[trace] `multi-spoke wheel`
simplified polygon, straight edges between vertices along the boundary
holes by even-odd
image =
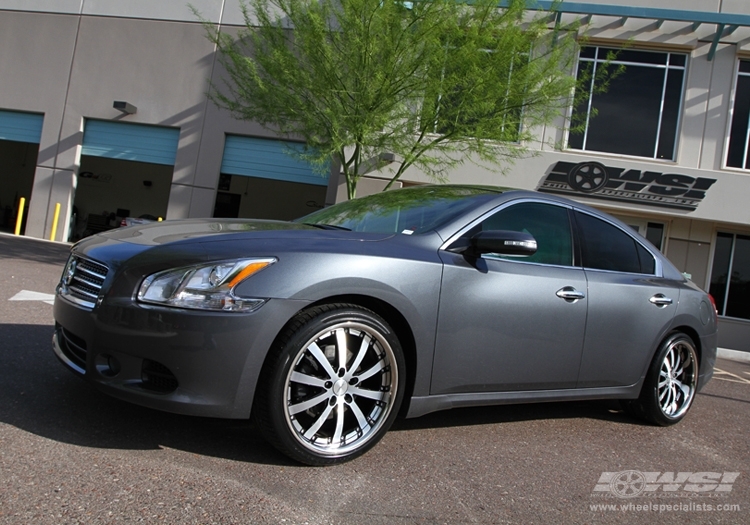
[[[651,365],[640,396],[636,403],[635,411],[653,423],[664,426],[673,424],[681,420],[685,416],[693,401],[696,392],[698,377],[698,359],[694,343],[690,337],[680,333],[676,333],[668,337],[662,344]]]
[[[353,305],[328,305],[305,312],[295,319],[282,336],[260,383],[254,410],[262,430],[272,444],[291,457],[304,463],[316,465],[331,464],[351,459],[363,453],[375,444],[389,428],[396,415],[403,395],[404,373],[404,360],[399,342],[385,321],[371,311]]]

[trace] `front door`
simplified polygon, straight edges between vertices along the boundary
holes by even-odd
[[[524,201],[507,205],[465,233],[468,237],[480,230],[510,230],[530,233],[537,240],[538,250],[533,256],[524,258],[503,257],[491,254],[474,259],[447,250],[440,253],[444,263],[431,394],[513,391],[572,388],[576,386],[581,357],[587,315],[586,280],[583,270],[574,266],[573,247],[569,211],[566,207],[547,203]]]

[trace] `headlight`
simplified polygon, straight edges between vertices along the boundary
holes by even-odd
[[[264,299],[237,297],[234,293],[234,288],[241,282],[266,267],[276,262],[275,258],[256,258],[216,262],[207,264],[171,269],[150,275],[141,284],[137,296],[140,302],[191,309],[244,312],[255,310],[263,304]]]

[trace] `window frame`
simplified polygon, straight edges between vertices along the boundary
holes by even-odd
[[[574,204],[570,204],[526,197],[522,197],[503,203],[489,210],[462,227],[452,235],[440,246],[439,251],[448,251],[457,244],[468,239],[467,235],[470,231],[493,215],[510,206],[523,203],[529,203],[544,204],[559,207],[567,210],[572,243],[572,265],[561,265],[529,261],[522,257],[512,258],[493,256],[489,254],[482,254],[480,258],[510,263],[535,265],[547,267],[566,268],[572,268],[589,271],[634,275],[641,275],[659,278],[663,277],[663,264],[658,252],[654,253],[640,238],[640,234],[631,229],[627,224],[622,223],[617,219],[604,216],[590,210],[580,208]],[[584,267],[582,257],[582,232],[575,218],[575,211],[605,222],[621,231],[644,249],[654,260],[654,273],[627,272]]]
[[[688,73],[691,54],[688,50],[683,52],[679,51],[637,48],[624,48],[613,45],[599,44],[595,43],[588,46],[583,46],[579,52],[576,60],[574,73],[577,77],[581,62],[593,62],[592,77],[586,103],[585,123],[583,132],[582,145],[580,149],[571,147],[570,142],[571,132],[569,127],[565,130],[564,143],[564,151],[580,154],[588,154],[609,155],[630,158],[646,159],[659,162],[677,163],[679,146],[684,109]],[[597,65],[607,61],[599,57],[601,48],[610,51],[633,51],[649,53],[659,53],[667,55],[665,64],[651,64],[626,61],[614,59],[610,64],[637,67],[645,67],[664,70],[661,97],[654,147],[652,156],[643,156],[624,153],[586,149],[594,95]],[[658,158],[667,87],[668,75],[670,70],[681,70],[683,73],[677,110],[674,141],[671,158]],[[685,64],[681,66],[670,64],[670,59],[672,54],[685,56]],[[580,55],[584,47],[595,48],[594,58],[585,58]],[[568,109],[568,122],[573,118],[576,106],[574,97]]]
[[[573,217],[577,244],[579,252],[579,265],[586,271],[591,271],[620,274],[637,275],[642,275],[659,278],[663,277],[663,266],[660,257],[656,254],[645,244],[641,242],[640,235],[626,224],[620,224],[608,218],[574,206],[573,211],[589,216],[602,221],[619,230],[649,253],[654,260],[654,273],[633,272],[629,272],[618,270],[611,270],[589,267],[583,265],[583,233],[580,224]]]
[[[447,251],[460,240],[467,240],[469,232],[497,213],[511,206],[526,203],[543,204],[558,207],[567,211],[571,236],[572,264],[568,265],[552,264],[533,261],[529,261],[524,257],[512,257],[498,256],[491,254],[482,254],[479,258],[508,263],[534,265],[541,266],[582,270],[578,238],[575,224],[572,217],[573,206],[563,203],[531,198],[519,198],[503,203],[484,213],[460,229],[445,242],[438,250]]]
[[[750,57],[736,57],[734,68],[733,82],[729,104],[729,108],[725,136],[725,141],[723,155],[723,161],[722,168],[730,170],[736,170],[742,172],[750,171],[750,147],[747,145],[750,140],[750,110],[748,113],[748,123],[745,132],[743,156],[743,166],[739,167],[729,165],[729,154],[732,136],[732,131],[735,115],[735,108],[737,100],[739,81],[741,76],[750,78],[750,71],[746,72],[740,71],[742,62],[745,61],[750,65]]]
[[[724,289],[724,296],[720,311],[718,302],[717,305],[717,314],[720,318],[748,323],[750,318],[737,317],[726,314],[727,304],[731,282],[731,274],[733,266],[736,247],[737,236],[750,237],[750,232],[731,229],[717,229],[714,233],[709,262],[709,272],[707,277],[708,291],[710,294],[714,276],[714,263],[716,255],[716,250],[718,242],[718,234],[732,235],[732,246],[730,254],[727,276],[727,282]]]

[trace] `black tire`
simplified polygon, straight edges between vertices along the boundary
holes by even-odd
[[[359,456],[374,446],[388,430],[397,415],[403,398],[406,373],[404,357],[398,338],[385,321],[375,313],[357,305],[332,304],[317,307],[301,313],[291,321],[277,341],[262,371],[253,408],[254,418],[265,438],[281,452],[301,463],[318,466],[341,463]]]
[[[639,398],[627,404],[627,411],[659,426],[673,425],[683,419],[692,405],[697,388],[699,365],[694,340],[682,333],[672,333],[663,341],[650,366]]]

